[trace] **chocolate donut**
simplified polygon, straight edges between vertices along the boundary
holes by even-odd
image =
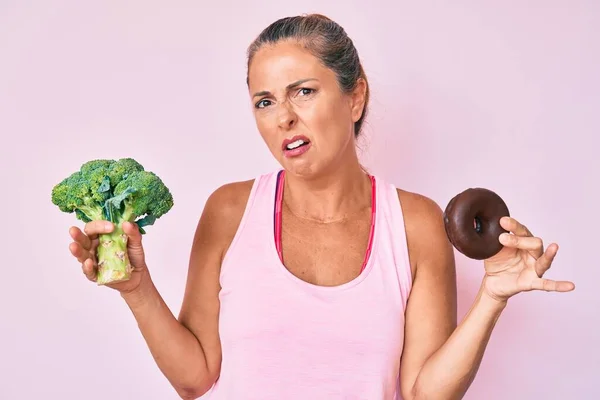
[[[451,243],[459,252],[472,259],[481,260],[489,258],[498,253],[503,247],[499,240],[499,235],[507,231],[499,225],[500,217],[509,216],[509,210],[502,198],[492,191],[484,188],[470,188],[451,198],[443,214],[446,233]]]

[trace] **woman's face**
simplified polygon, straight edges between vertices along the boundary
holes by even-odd
[[[254,55],[249,71],[249,90],[258,130],[271,152],[284,168],[294,174],[305,176],[312,176],[341,167],[353,157],[355,158],[354,123],[360,118],[364,103],[366,84],[361,79],[354,93],[344,94],[340,89],[334,72],[322,65],[319,60],[295,42],[282,42],[273,46],[265,46]]]

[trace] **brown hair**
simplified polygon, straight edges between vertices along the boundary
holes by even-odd
[[[294,39],[301,43],[328,68],[336,74],[338,83],[343,92],[348,93],[355,89],[358,78],[363,78],[367,84],[365,104],[361,117],[354,125],[355,136],[358,137],[367,113],[367,107],[370,93],[367,79],[357,51],[352,41],[341,26],[324,15],[318,14],[308,14],[310,15],[295,16],[282,18],[274,22],[264,29],[249,47],[247,52],[248,60],[248,70],[255,54],[262,46],[276,43],[282,40]]]

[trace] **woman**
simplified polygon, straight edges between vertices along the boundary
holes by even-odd
[[[130,223],[123,227],[129,236],[129,254],[135,268],[132,280],[109,286],[119,291],[131,310],[159,368],[183,399],[194,399],[210,391],[210,399],[390,399],[460,399],[473,381],[493,327],[511,296],[526,290],[571,291],[574,284],[541,279],[559,249],[555,243],[544,250],[542,242],[514,219],[502,218],[502,226],[511,232],[498,238],[506,246],[499,254],[484,262],[486,273],[474,305],[460,325],[456,326],[456,289],[453,251],[444,231],[441,208],[425,196],[399,189],[361,169],[355,146],[367,110],[369,87],[356,50],[341,26],[321,15],[284,18],[266,28],[248,50],[248,87],[259,132],[283,169],[248,181],[223,185],[209,197],[199,222],[191,252],[188,280],[180,316],[176,318],[164,303],[151,280],[138,230]],[[86,223],[84,232],[73,226],[71,252],[83,265],[83,271],[90,280],[95,280],[94,252],[97,235],[113,228],[104,221]]]

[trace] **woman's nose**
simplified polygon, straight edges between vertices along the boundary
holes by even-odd
[[[295,124],[297,120],[297,116],[288,103],[285,103],[281,105],[280,111],[278,117],[278,124],[280,128],[288,130],[292,128]]]

